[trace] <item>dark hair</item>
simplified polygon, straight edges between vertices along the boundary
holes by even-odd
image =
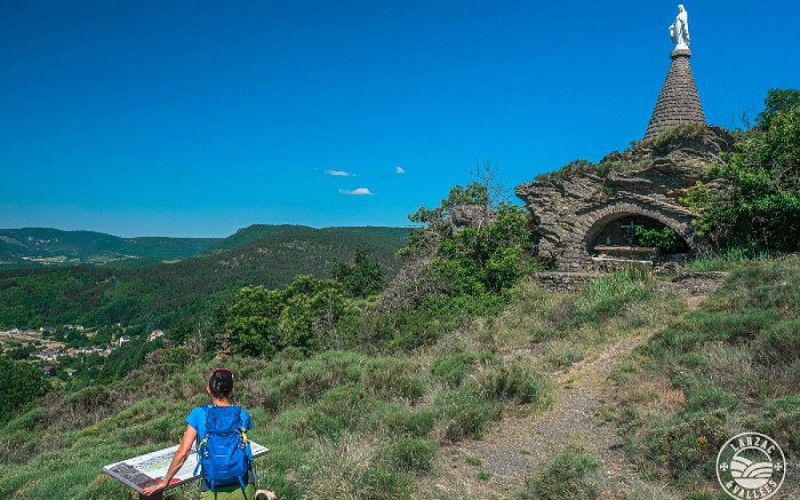
[[[229,370],[224,368],[220,368],[213,371],[209,380],[208,386],[213,397],[229,399],[232,392],[233,391],[234,381],[233,373]]]

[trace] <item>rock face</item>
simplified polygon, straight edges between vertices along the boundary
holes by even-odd
[[[472,227],[479,228],[492,223],[496,221],[496,214],[489,207],[480,205],[462,205],[454,208],[450,214],[449,220],[451,224],[451,231],[455,232],[465,228]]]
[[[538,251],[540,256],[553,262],[559,271],[576,271],[596,269],[594,254],[597,242],[610,228],[617,228],[620,221],[633,220],[671,228],[680,235],[690,252],[697,252],[705,243],[691,226],[692,214],[680,201],[686,189],[705,179],[705,173],[711,164],[720,161],[720,154],[732,149],[733,137],[722,128],[694,126],[682,129],[673,129],[655,141],[644,141],[629,151],[609,153],[597,166],[586,162],[565,167],[562,171],[540,176],[534,181],[516,187],[516,195],[523,200],[533,216],[538,242]]]

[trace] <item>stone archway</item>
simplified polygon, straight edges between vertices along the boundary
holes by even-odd
[[[560,244],[564,251],[559,262],[559,270],[567,270],[588,269],[592,267],[592,256],[589,248],[592,243],[608,224],[613,221],[628,216],[639,216],[656,221],[674,230],[685,242],[693,254],[697,253],[703,244],[703,240],[696,232],[691,224],[692,216],[688,210],[672,205],[666,205],[661,206],[636,200],[614,200],[598,206],[591,207],[577,214],[577,223],[574,230]]]

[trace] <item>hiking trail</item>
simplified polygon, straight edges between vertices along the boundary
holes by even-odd
[[[501,422],[481,439],[461,442],[443,448],[440,474],[431,478],[426,494],[441,493],[444,498],[509,498],[522,487],[526,478],[534,475],[557,455],[571,445],[577,445],[602,461],[599,469],[601,498],[608,499],[623,498],[636,488],[644,488],[663,499],[679,499],[679,495],[664,485],[643,482],[635,465],[629,461],[622,448],[623,440],[618,434],[615,422],[603,421],[603,412],[620,408],[618,391],[609,377],[634,349],[645,342],[659,330],[655,329],[624,337],[599,348],[582,361],[553,376],[555,386],[552,404],[545,410],[528,414],[521,412],[507,412]],[[687,306],[693,310],[701,303],[705,296],[687,297]]]

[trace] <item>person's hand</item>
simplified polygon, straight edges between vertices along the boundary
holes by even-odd
[[[168,486],[169,484],[165,479],[161,478],[158,482],[148,487],[143,489],[143,496],[149,496]]]

